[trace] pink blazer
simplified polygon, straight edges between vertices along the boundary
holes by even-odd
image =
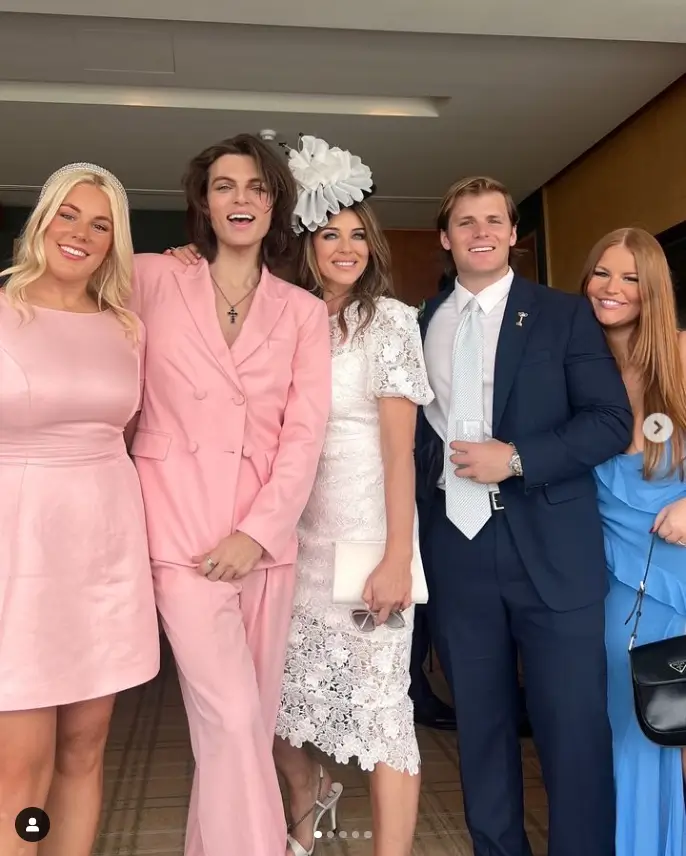
[[[231,349],[226,345],[216,315],[214,292],[206,261],[188,267],[168,256],[145,254],[135,256],[133,311],[141,317],[147,331],[143,404],[132,450],[144,496],[152,560],[189,566],[191,558],[213,549],[220,539],[238,530],[247,533],[266,549],[259,567],[294,563],[297,550],[296,526],[312,489],[331,405],[331,365],[328,316],[324,303],[305,291],[273,276],[266,267],[241,332]]]

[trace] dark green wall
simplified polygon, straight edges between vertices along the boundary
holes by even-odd
[[[160,252],[171,246],[186,243],[185,225],[185,211],[176,211],[132,210],[131,215],[131,223],[135,252]],[[3,207],[0,225],[0,270],[11,262],[13,241],[19,234],[30,212],[30,208],[18,207]]]
[[[664,251],[671,270],[675,288],[675,293],[679,325],[681,330],[686,330],[686,221],[677,225],[656,236]]]

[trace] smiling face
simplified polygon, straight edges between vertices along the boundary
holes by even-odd
[[[112,209],[108,198],[102,189],[90,183],[83,182],[73,187],[66,196],[44,234],[44,244],[48,271],[57,279],[64,282],[87,282],[101,265],[112,248],[113,236]]]
[[[637,269],[634,254],[623,244],[607,247],[593,270],[588,281],[586,292],[590,300],[597,318],[603,327],[615,329],[622,327],[633,326],[637,323],[641,310],[641,298],[639,290]]]
[[[313,238],[313,244],[317,266],[322,279],[327,286],[338,294],[350,290],[365,272],[370,259],[370,251],[365,228],[361,219],[354,210],[345,209],[337,215],[331,217],[326,227],[318,231]]]
[[[220,157],[209,167],[208,178],[207,203],[212,227],[219,243],[234,248],[243,248],[259,246],[270,229],[271,221],[272,202],[254,159],[248,156],[228,154]]]
[[[509,254],[517,239],[515,227],[511,223],[505,196],[497,191],[475,194],[466,194],[457,198],[452,208],[446,229],[439,234],[443,248],[452,254],[459,280],[464,285],[485,287],[505,275],[509,266]]]

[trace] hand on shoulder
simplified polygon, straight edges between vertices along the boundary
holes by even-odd
[[[188,270],[190,266],[187,262],[180,261],[176,256],[166,253],[136,253],[134,256],[134,268],[135,274],[139,277],[144,277],[148,278],[158,276],[162,273],[173,272],[182,273]]]
[[[173,258],[180,262],[185,266],[196,265],[201,261],[202,255],[200,254],[196,245],[192,243],[183,246],[167,248],[162,255]]]

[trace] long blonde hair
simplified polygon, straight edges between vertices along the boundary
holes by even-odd
[[[582,293],[587,294],[588,285],[601,258],[609,247],[624,246],[634,256],[638,280],[638,291],[640,298],[640,312],[637,323],[629,342],[627,365],[639,373],[642,382],[644,415],[663,413],[670,418],[674,426],[671,442],[672,451],[669,472],[671,476],[678,471],[682,481],[686,475],[685,445],[686,441],[686,379],[678,342],[678,327],[673,283],[665,255],[659,243],[650,233],[638,228],[622,228],[605,235],[591,250],[582,274]],[[665,450],[664,444],[653,442],[646,437],[643,470],[644,477],[649,480],[660,466]]]
[[[88,283],[88,292],[96,302],[100,310],[110,309],[127,331],[138,337],[138,323],[135,315],[125,308],[131,294],[133,265],[133,248],[126,195],[118,181],[104,170],[100,173],[85,165],[56,172],[45,185],[38,202],[29,217],[21,234],[15,260],[12,266],[0,272],[0,276],[9,276],[4,289],[9,302],[31,317],[32,310],[26,299],[26,289],[46,272],[47,264],[44,243],[45,233],[70,191],[80,183],[89,183],[103,190],[110,203],[113,223],[113,237],[111,249]]]

